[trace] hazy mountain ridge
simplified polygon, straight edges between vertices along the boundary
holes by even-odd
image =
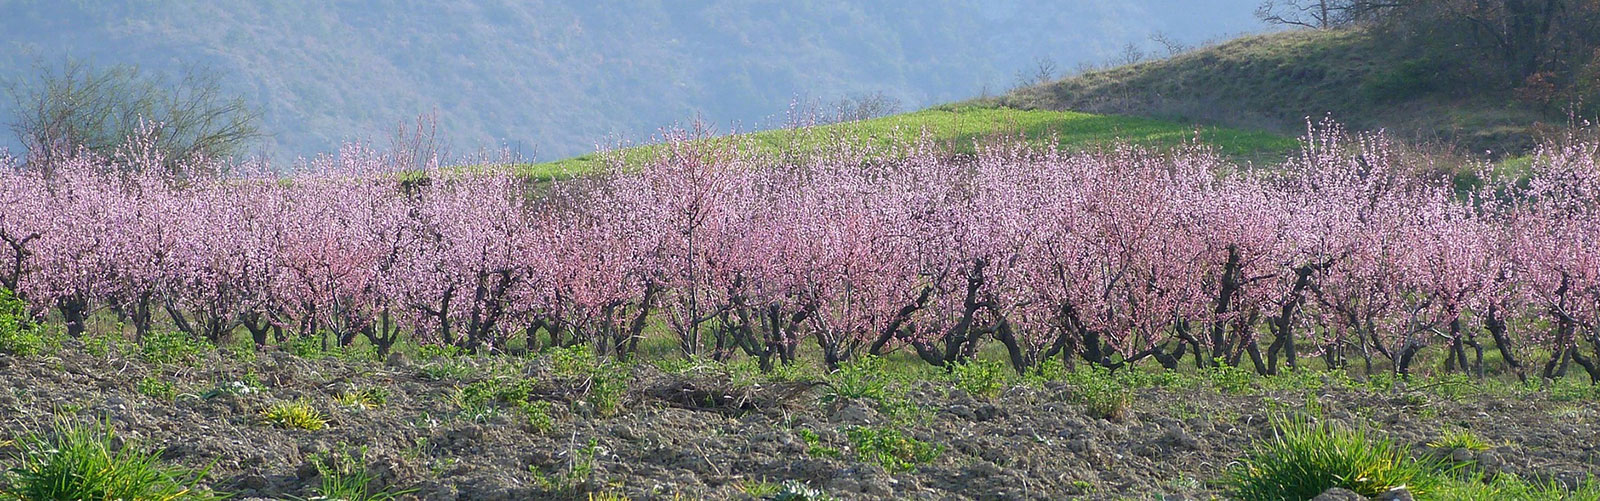
[[[156,71],[203,63],[224,75],[230,88],[260,106],[269,138],[262,147],[280,158],[329,150],[347,138],[378,138],[399,121],[437,108],[443,130],[459,149],[501,143],[547,159],[582,153],[617,136],[646,140],[658,128],[699,115],[725,128],[736,122],[746,129],[775,124],[796,96],[823,100],[880,91],[901,101],[907,109],[1005,91],[1039,57],[1051,57],[1063,71],[1083,61],[1106,61],[1131,42],[1154,52],[1148,35],[1160,31],[1190,43],[1230,33],[1260,29],[1248,6],[1225,0],[1054,3],[1036,0],[926,4],[908,1],[856,3],[822,0],[796,3],[692,2],[457,2],[417,5],[400,2],[322,3],[276,2],[1,2],[0,76],[25,76],[36,60],[53,62],[68,54],[102,63],[128,62]]]

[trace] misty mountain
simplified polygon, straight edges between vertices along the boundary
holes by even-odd
[[[29,74],[37,63],[55,64],[69,55],[99,64],[132,63],[146,71],[175,72],[188,65],[202,65],[222,76],[226,87],[260,108],[267,134],[259,149],[280,159],[330,150],[346,139],[382,139],[397,123],[436,109],[441,129],[457,151],[503,144],[545,160],[572,155],[621,139],[646,140],[660,127],[700,117],[726,130],[780,126],[792,102],[823,101],[880,92],[910,109],[987,94],[998,95],[1017,85],[1019,74],[1034,75],[1041,57],[1054,61],[1057,75],[1084,65],[1126,60],[1129,48],[1157,57],[1166,53],[1154,33],[1188,45],[1265,28],[1252,17],[1254,3],[1236,0],[1147,0],[1101,1],[999,0],[931,2],[909,0],[849,1],[468,1],[431,2],[129,1],[0,1],[0,79],[16,80]]]

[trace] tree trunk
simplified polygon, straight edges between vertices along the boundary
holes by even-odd
[[[1505,321],[1501,316],[1497,306],[1491,305],[1485,315],[1484,326],[1489,331],[1498,351],[1500,352],[1508,367],[1513,370],[1521,381],[1526,381],[1526,375],[1522,364],[1517,360],[1510,342]]]
[[[74,295],[58,300],[57,306],[62,315],[69,336],[75,338],[81,337],[85,330],[88,302],[80,296]]]

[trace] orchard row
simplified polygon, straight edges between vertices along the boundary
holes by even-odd
[[[1600,379],[1600,170],[1596,140],[1562,140],[1539,149],[1529,171],[1501,177],[1485,168],[1466,189],[1423,156],[1406,153],[1380,136],[1352,136],[1328,125],[1310,132],[1300,153],[1278,168],[1243,168],[1198,147],[1164,154],[1128,147],[1089,153],[1052,152],[997,140],[973,156],[951,157],[926,144],[876,152],[840,145],[803,159],[744,153],[732,142],[673,139],[649,162],[554,185],[533,186],[503,168],[400,170],[394,156],[353,145],[287,175],[165,175],[172,160],[135,148],[108,159],[87,154],[57,156],[47,165],[15,163],[0,175],[0,284],[77,336],[91,317],[114,314],[140,338],[159,327],[213,340],[247,332],[258,345],[316,336],[340,345],[366,341],[384,353],[400,338],[479,350],[585,344],[606,355],[629,356],[648,332],[671,336],[686,355],[758,358],[764,367],[795,361],[805,346],[831,367],[858,356],[903,350],[936,365],[959,363],[997,342],[1019,372],[1052,358],[1115,368],[1148,359],[1163,365],[1230,363],[1270,373],[1317,355],[1328,365],[1408,372],[1419,353],[1434,349],[1453,370],[1484,371],[1483,352],[1497,350],[1507,369],[1557,371],[1574,361]]]

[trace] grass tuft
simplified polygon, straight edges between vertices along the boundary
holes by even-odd
[[[122,442],[108,422],[85,425],[62,420],[56,422],[50,433],[25,435],[15,443],[17,464],[0,480],[0,499],[13,500],[187,500],[223,499],[220,494],[193,486],[207,472],[166,465],[160,461],[161,451],[145,449]]]
[[[1234,499],[1247,501],[1256,500],[1311,499],[1328,489],[1336,487],[1347,489],[1368,497],[1376,496],[1397,487],[1406,487],[1413,495],[1426,496],[1437,484],[1436,465],[1412,459],[1407,448],[1391,441],[1370,435],[1366,429],[1344,429],[1325,422],[1313,423],[1301,418],[1274,418],[1274,438],[1256,444],[1228,473],[1227,481],[1232,487]]]
[[[390,501],[415,491],[415,489],[395,491],[385,487],[380,488],[375,485],[377,479],[367,468],[367,447],[351,448],[342,442],[335,451],[314,455],[310,458],[321,479],[321,484],[316,490],[317,495],[316,500],[363,501]]]
[[[986,361],[978,359],[974,359],[967,362],[956,364],[951,367],[952,374],[955,378],[955,386],[973,396],[990,398],[998,396],[1008,381],[1007,376],[1008,368],[1001,362],[996,360]]]
[[[1437,439],[1428,443],[1429,447],[1444,449],[1459,449],[1475,451],[1481,451],[1493,448],[1493,444],[1473,433],[1469,430],[1456,428],[1458,429],[1448,429]]]
[[[1593,476],[1583,479],[1571,488],[1553,480],[1544,482],[1527,480],[1512,474],[1498,474],[1486,480],[1472,479],[1450,479],[1442,484],[1431,498],[1436,499],[1459,501],[1541,501],[1558,500],[1591,501],[1600,500],[1600,483]]]
[[[287,401],[274,403],[262,412],[263,419],[273,425],[283,428],[316,431],[324,429],[328,424],[322,414],[314,408],[308,400],[303,399],[296,401]]]
[[[387,403],[389,396],[388,390],[380,387],[366,387],[352,386],[338,396],[335,400],[342,406],[354,409],[371,409],[381,407]]]

